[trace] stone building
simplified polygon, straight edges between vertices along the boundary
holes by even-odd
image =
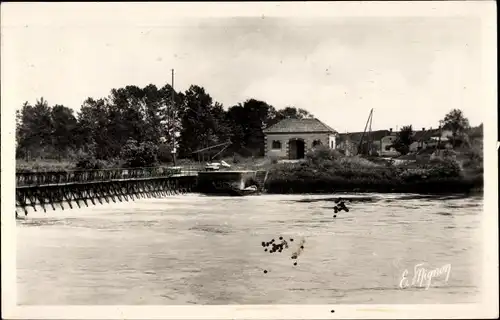
[[[338,134],[335,130],[315,118],[309,119],[285,119],[263,130],[265,137],[265,155],[282,159],[302,159],[308,151],[318,145],[325,145],[332,149],[336,149],[336,138]]]

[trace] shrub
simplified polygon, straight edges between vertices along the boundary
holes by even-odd
[[[466,156],[468,160],[475,161],[483,161],[483,154],[482,150],[476,149],[470,149],[465,152],[465,156]]]
[[[166,144],[160,144],[158,147],[158,151],[157,156],[158,160],[162,162],[171,162],[173,161],[172,152],[171,154],[172,149],[171,146],[170,146]]]
[[[121,150],[120,154],[121,158],[125,160],[125,166],[133,168],[134,167],[147,167],[152,166],[156,164],[158,160],[157,158],[158,154],[158,146],[151,142],[143,142],[139,144],[134,140],[128,140]]]
[[[238,164],[238,163],[242,162],[243,158],[242,156],[237,153],[234,153],[233,156],[232,161],[234,164]]]
[[[306,155],[306,159],[310,162],[315,164],[320,163],[324,161],[330,161],[337,160],[343,157],[343,156],[339,151],[332,149],[331,149],[326,146],[322,145],[317,145],[313,150],[309,151]]]
[[[347,166],[351,168],[368,168],[379,167],[379,165],[371,161],[360,157],[356,156],[354,157],[347,157],[340,159],[339,163],[343,165],[343,166]]]
[[[278,157],[276,156],[269,156],[269,157],[271,164],[277,164],[278,162]]]
[[[270,170],[266,184],[266,189],[272,193],[299,193],[353,191],[388,192],[419,192],[426,193],[455,192],[467,192],[474,187],[480,185],[482,174],[465,178],[459,163],[455,160],[448,158],[439,158],[425,164],[417,164],[397,166],[385,166],[374,163],[366,159],[358,157],[353,157],[334,160],[314,161],[299,163],[289,163],[277,165]]]
[[[94,170],[98,169],[102,169],[106,167],[104,161],[96,159],[92,155],[84,154],[79,156],[75,166],[77,169]]]
[[[442,178],[447,177],[463,177],[463,171],[460,165],[456,160],[452,159],[443,159],[437,158],[430,161],[429,170],[429,174],[430,176]]]

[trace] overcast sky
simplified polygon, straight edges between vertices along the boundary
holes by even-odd
[[[161,86],[170,81],[170,68],[176,70],[175,89],[184,91],[192,84],[203,86],[212,97],[223,104],[226,108],[250,98],[263,100],[279,109],[289,105],[305,109],[338,131],[363,131],[370,109],[374,108],[373,129],[386,129],[411,124],[416,128],[437,127],[439,120],[452,108],[461,108],[474,126],[482,122],[485,114],[480,104],[481,92],[481,21],[476,17],[328,17],[276,17],[264,15],[204,18],[198,15],[187,18],[172,15],[168,10],[159,11],[152,5],[141,5],[142,14],[110,5],[98,7],[74,8],[67,5],[62,12],[54,4],[31,8],[27,6],[9,6],[2,5],[2,105],[19,108],[25,100],[34,103],[41,95],[51,104],[61,104],[77,110],[87,97],[98,98],[108,96],[110,89],[128,85],[144,86],[150,83]]]

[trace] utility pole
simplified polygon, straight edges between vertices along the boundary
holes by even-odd
[[[443,122],[441,119],[439,122],[439,130],[438,145],[437,143],[436,148],[438,151],[441,143],[442,130]]]
[[[172,132],[172,144],[173,142],[172,151],[172,157],[174,166],[176,166],[176,133],[175,128],[176,127],[171,124],[175,121],[174,111],[175,113],[175,109],[174,88],[174,69],[171,69],[172,74],[172,78],[171,89],[172,89],[171,94],[171,113],[170,118],[169,120]]]

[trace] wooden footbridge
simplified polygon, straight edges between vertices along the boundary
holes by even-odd
[[[22,210],[27,215],[27,208],[31,207],[37,212],[37,206],[46,212],[47,207],[51,207],[54,211],[58,206],[62,209],[69,208],[93,205],[119,201],[127,201],[147,197],[162,197],[175,194],[194,192],[196,188],[197,176],[197,171],[191,170],[183,170],[179,168],[159,167],[150,168],[118,169],[90,170],[83,170],[56,172],[16,172],[16,218],[18,214],[17,210]]]

